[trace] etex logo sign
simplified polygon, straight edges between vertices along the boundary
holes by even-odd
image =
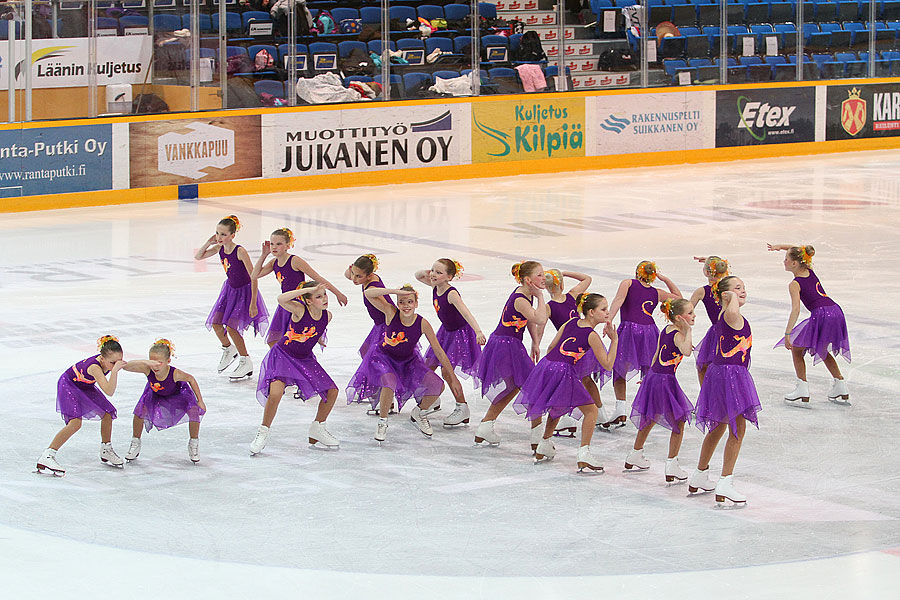
[[[618,134],[621,134],[630,123],[632,122],[626,118],[617,116],[611,113],[604,122],[600,123],[600,127],[605,130]]]
[[[185,128],[193,131],[189,133],[170,132],[158,137],[158,171],[200,180],[209,174],[203,170],[210,168],[223,169],[235,163],[235,131],[205,123],[190,123]]]
[[[799,87],[779,89],[730,90],[716,91],[716,147],[724,147],[778,143],[812,142],[815,138],[815,87]]]
[[[768,103],[756,102],[745,96],[739,96],[737,100],[738,110],[740,117],[737,127],[746,129],[755,140],[763,141],[770,132],[776,133],[780,130],[791,127],[790,119],[797,106],[773,106]],[[793,133],[792,129],[785,133]]]

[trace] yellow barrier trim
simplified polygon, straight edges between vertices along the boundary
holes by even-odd
[[[620,168],[634,168],[792,156],[812,155],[851,151],[894,149],[900,148],[900,137],[847,140],[718,148],[684,151],[674,151],[519,161],[402,169],[343,174],[332,174],[202,183],[197,184],[200,198],[253,194],[284,193],[328,189],[463,179]],[[175,200],[178,196],[178,186],[158,186],[160,187],[7,198],[0,201],[0,212],[17,212]]]

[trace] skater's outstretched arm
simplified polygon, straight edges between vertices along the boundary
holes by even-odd
[[[179,369],[175,369],[174,378],[173,376],[174,381],[179,382],[183,381],[188,383],[195,395],[198,402],[198,406],[203,410],[206,411],[206,406],[203,401],[199,386],[195,378],[191,375]]]
[[[700,287],[694,291],[690,299],[692,306],[696,307],[702,300],[705,294],[705,287]]]
[[[221,244],[216,243],[216,234],[214,234],[198,249],[194,256],[195,260],[204,260],[218,253]]]
[[[413,290],[382,288],[369,287],[364,292],[366,296],[378,310],[385,314],[386,320],[389,322],[397,312],[397,308],[385,300],[384,296],[395,294],[399,297],[418,294]]]
[[[306,305],[302,302],[294,302],[295,299],[301,296],[311,295],[322,287],[322,285],[306,287],[282,293],[277,298],[278,304],[300,320],[306,312]]]
[[[767,243],[767,251],[786,251],[793,247],[797,246],[793,244],[775,244]]]
[[[251,279],[258,279],[268,275],[274,271],[275,258],[267,262],[265,261],[270,254],[271,250],[271,242],[267,240],[263,242],[260,255],[250,274]]]
[[[657,278],[664,283],[665,283],[669,291],[667,292],[661,289],[657,288],[658,292],[659,302],[663,302],[671,298],[671,299],[682,298],[683,296],[680,290],[672,280],[657,271]]]
[[[431,276],[431,269],[425,269],[416,271],[414,276],[419,282],[424,284],[430,287],[435,287],[437,284],[432,281]]]
[[[792,280],[788,286],[791,299],[791,310],[785,330],[785,346],[788,350],[792,349],[790,335],[799,317],[801,308],[800,287],[798,281]]]
[[[118,371],[124,368],[127,363],[122,360],[115,362],[107,377],[103,372],[99,365],[91,365],[87,370],[88,374],[92,376],[105,395],[112,396],[115,392],[117,385],[117,377]]]
[[[617,352],[618,337],[617,332],[610,319],[604,326],[603,333],[610,341],[610,345],[608,349],[604,347],[599,334],[595,331],[589,335],[588,341],[600,365],[606,370],[611,371],[614,364]]]
[[[149,360],[130,360],[122,367],[124,371],[141,373],[145,375],[148,375],[152,369],[158,368],[161,364],[159,361]]]
[[[486,341],[486,338],[475,318],[462,299],[460,294],[455,289],[449,292],[448,299],[451,305],[455,306],[468,324],[472,327],[476,334],[476,340],[479,345],[485,345]]]
[[[328,280],[323,277],[314,269],[310,265],[307,261],[293,254],[291,260],[291,267],[301,271],[312,280],[320,282],[326,289],[334,294],[340,305],[345,307],[348,303],[348,298]]]
[[[592,279],[590,276],[583,273],[566,271],[562,271],[562,276],[580,281],[568,291],[568,294],[575,298],[580,294],[586,292],[592,283]]]
[[[621,282],[618,288],[609,310],[609,321],[612,322],[615,318],[625,300],[632,283],[632,279],[628,279]]]

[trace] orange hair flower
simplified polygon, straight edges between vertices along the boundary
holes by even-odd
[[[102,346],[107,342],[112,341],[118,342],[120,340],[116,336],[112,335],[105,335],[98,338],[97,342],[98,350],[102,350]]]
[[[455,274],[454,279],[460,279],[464,271],[464,269],[463,265],[456,260],[451,259],[453,263],[456,270]]]

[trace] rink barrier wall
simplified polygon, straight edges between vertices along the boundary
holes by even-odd
[[[615,168],[643,167],[894,148],[900,145],[900,77],[822,82],[786,82],[770,84],[616,90],[377,103],[236,110],[8,124],[0,126],[0,212],[10,212],[239,195]]]

